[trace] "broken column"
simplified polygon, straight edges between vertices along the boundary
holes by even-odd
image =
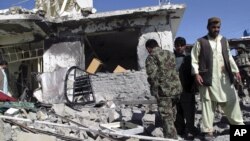
[[[173,36],[171,30],[170,25],[167,25],[167,23],[162,23],[162,25],[160,24],[156,26],[152,25],[151,26],[151,27],[142,28],[141,30],[142,34],[139,38],[139,41],[137,49],[138,61],[139,67],[140,69],[144,69],[145,67],[145,62],[146,58],[148,55],[148,53],[145,47],[145,44],[148,39],[155,39],[158,43],[159,46],[164,50],[171,50],[169,51],[173,52]],[[162,22],[167,22],[166,20],[162,20]],[[155,24],[154,22],[153,24]]]
[[[44,70],[44,72],[52,72],[58,67],[63,68],[67,68],[73,66],[78,66],[81,68],[85,68],[85,64],[84,49],[84,44],[82,44],[81,38],[76,36],[74,37],[63,37],[59,39],[50,39],[45,41],[45,49],[43,57],[44,64],[43,62]]]

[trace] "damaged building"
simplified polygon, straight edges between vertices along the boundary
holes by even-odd
[[[34,89],[38,88],[38,84],[33,76],[32,72],[47,73],[52,73],[62,68],[69,68],[72,66],[77,66],[85,71],[95,57],[101,64],[97,72],[100,72],[99,77],[93,75],[93,87],[96,95],[101,94],[108,95],[109,93],[124,96],[128,94],[140,96],[142,94],[149,94],[144,67],[144,63],[147,56],[147,52],[145,48],[145,43],[147,39],[153,38],[157,40],[162,48],[173,51],[173,39],[183,15],[185,7],[184,5],[175,5],[175,4],[116,11],[99,13],[94,13],[93,2],[89,1],[84,2],[67,0],[63,2],[53,1],[49,4],[42,0],[37,0],[35,10],[30,11],[16,7],[1,11],[0,18],[0,35],[1,57],[9,62],[9,73],[13,87],[17,77],[18,68],[23,60],[28,66],[27,84],[29,88]],[[118,66],[127,71],[125,74],[114,74],[113,72]],[[64,80],[65,74],[59,76]],[[43,95],[51,95],[47,93]],[[57,102],[57,100],[51,102]]]
[[[151,109],[156,110],[155,104],[151,107],[144,107],[144,111],[137,107],[126,108],[126,105],[137,105],[141,103],[154,104],[156,100],[150,95],[149,86],[145,69],[145,60],[148,54],[145,48],[145,42],[152,38],[157,40],[162,49],[173,51],[173,41],[185,10],[185,5],[179,4],[168,4],[156,6],[97,13],[93,6],[93,0],[66,0],[62,1],[56,0],[36,0],[36,7],[32,10],[28,10],[18,7],[13,7],[4,10],[0,10],[0,49],[1,59],[8,60],[9,80],[10,94],[17,98],[26,90],[31,90],[32,94],[42,103],[53,104],[53,109],[58,114],[66,115],[82,123],[85,118],[91,121],[87,127],[97,124],[94,121],[106,123],[110,123],[119,118],[125,121],[137,120],[141,124],[150,128],[150,133],[159,134],[154,136],[162,137],[162,131],[153,130],[151,125],[157,124],[155,120],[157,114],[145,114]],[[72,135],[81,139],[96,140],[105,138],[104,133],[99,134],[98,130],[90,130],[96,134],[80,133],[70,124],[64,135],[70,136]],[[66,107],[65,103],[72,105],[83,105],[91,103],[102,105],[103,100],[108,108],[99,110],[88,108],[80,113]],[[37,111],[36,118],[39,115],[39,120],[45,120],[50,116],[42,111],[40,115]],[[20,134],[18,133],[15,136],[24,138],[33,136],[27,133]],[[137,127],[128,123],[130,126],[136,127],[136,130],[127,134],[141,132],[141,127]],[[53,118],[52,122],[66,123],[65,119],[57,120]],[[27,71],[26,75],[20,78],[20,74],[23,68]],[[112,107],[120,103],[119,110],[109,109]],[[53,128],[48,131],[62,131]],[[87,116],[79,118],[79,114]],[[77,87],[83,84],[84,80],[84,87]],[[136,139],[141,137],[133,136]],[[48,137],[48,140],[55,140]],[[35,116],[30,113],[29,116]],[[21,85],[21,89],[17,87]],[[161,138],[157,140],[165,140]]]

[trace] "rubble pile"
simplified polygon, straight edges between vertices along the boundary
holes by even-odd
[[[126,134],[139,134],[149,136],[156,135],[154,136],[163,137],[162,129],[159,128],[159,123],[156,123],[157,117],[157,108],[156,104],[152,104],[148,105],[144,104],[134,105],[126,105],[122,104],[118,106],[111,101],[101,105],[94,105],[101,107],[85,106],[76,106],[70,107],[64,104],[42,105],[30,103],[16,102],[23,106],[15,105],[8,107],[12,108],[2,108],[2,113],[0,123],[0,135],[1,133],[0,140],[27,141],[34,138],[41,138],[49,141],[70,140],[90,140],[88,141],[96,140],[100,141],[105,140],[111,140],[112,137],[115,140],[126,140],[129,138],[123,137],[115,138],[111,136],[103,134],[98,131],[104,131],[108,130],[116,132],[116,130]],[[105,125],[109,125],[109,123],[123,123],[136,125],[130,129],[115,128],[109,129],[109,126],[105,127]],[[10,105],[12,104],[12,102],[2,102],[6,105],[6,103]]]
[[[83,140],[94,141],[123,140],[132,140],[130,139],[138,140],[145,137],[155,137],[156,139],[163,140],[163,134],[159,115],[157,109],[156,101],[150,99],[146,101],[141,100],[121,101],[107,101],[96,104],[82,106],[80,105],[72,105],[70,106],[63,103],[59,104],[49,104],[21,102],[2,102],[0,108],[2,114],[0,114],[0,140],[9,141],[27,141],[32,140],[35,138],[50,141],[72,140],[73,141]],[[229,140],[229,124],[222,111],[218,108],[215,119],[215,130],[216,140]],[[249,96],[240,99],[245,123],[249,123],[249,111],[250,103]],[[196,105],[195,125],[199,130],[201,119],[201,107],[199,101],[199,95],[196,95],[197,104]],[[202,140],[202,136],[199,135],[194,139],[198,141]]]
[[[26,14],[33,14],[35,13],[31,10],[26,9],[21,7],[15,6],[16,7],[11,7],[7,9],[1,10],[0,11],[0,15],[11,15]]]

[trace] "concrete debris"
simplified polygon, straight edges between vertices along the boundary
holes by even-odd
[[[164,137],[163,130],[162,128],[156,128],[151,132],[152,136],[157,137]]]
[[[28,10],[24,8],[19,7],[15,6],[17,7],[11,7],[8,9],[0,10],[0,15],[9,15],[24,14],[34,14],[34,13],[32,10]]]
[[[163,134],[160,122],[160,118],[157,113],[150,111],[150,107],[153,105],[148,104],[132,105],[128,105],[124,106],[118,105],[114,108],[99,107],[101,108],[80,106],[77,108],[75,107],[71,108],[63,104],[54,104],[51,109],[41,108],[43,109],[36,112],[28,111],[27,119],[23,119],[22,122],[29,121],[23,125],[32,128],[35,132],[37,128],[42,131],[37,134],[29,133],[24,134],[28,136],[41,137],[48,138],[48,140],[58,140],[58,138],[62,136],[67,137],[77,138],[80,140],[100,141],[104,141],[113,140],[109,137],[123,137],[121,136],[127,137],[131,140],[145,139],[146,140],[162,140]],[[13,140],[22,139],[27,136],[19,136],[24,132],[20,132],[20,128],[22,128],[4,121],[0,120],[0,140]],[[228,139],[228,136],[220,136],[220,134],[224,134],[229,132],[229,126],[223,116],[218,115],[222,113],[216,112],[215,121],[215,131],[218,139],[224,140]],[[104,130],[103,125],[110,125],[119,123],[125,119],[134,126],[130,126],[125,128],[119,128],[109,127],[109,131]],[[200,111],[196,109],[197,110],[195,126],[199,128],[200,126],[201,118]],[[26,116],[18,112],[17,116],[20,118],[12,117],[11,116],[11,120],[18,120],[15,122],[20,122],[22,116]],[[47,135],[41,133],[48,130],[50,133],[54,133],[52,138]],[[247,119],[245,116],[249,116],[248,112],[243,111],[244,115],[245,119]],[[62,118],[56,115],[59,113],[68,119]],[[140,132],[148,136],[135,135]],[[200,141],[202,137],[198,136],[195,140]],[[57,113],[53,115],[50,111],[54,111]],[[46,119],[46,121],[39,121],[39,119]],[[103,134],[109,134],[112,135],[108,137]],[[2,118],[8,116],[0,116]],[[44,116],[47,118],[40,118]]]
[[[64,114],[65,104],[63,103],[59,103],[61,104],[53,104],[52,108],[56,114],[63,115]]]
[[[64,77],[61,76],[66,76],[67,68],[59,68],[61,67],[57,68],[52,72],[49,72],[43,73],[40,75],[42,88],[42,94],[43,92],[42,99],[43,101],[40,102],[47,103],[63,103],[64,99],[65,101],[63,94],[64,96],[64,90],[63,92],[64,86]]]
[[[32,85],[41,85],[42,89],[37,89],[33,94],[39,102],[47,104],[53,104],[52,107],[41,106],[26,108],[23,110],[9,108],[3,115],[0,115],[0,141],[25,141],[42,139],[48,141],[70,140],[77,141],[81,140],[92,141],[99,141],[120,140],[119,136],[128,141],[150,140],[165,141],[173,141],[175,140],[163,138],[163,134],[156,100],[151,96],[145,68],[145,60],[148,54],[145,48],[145,42],[151,38],[156,39],[163,49],[173,51],[173,40],[176,34],[178,26],[182,18],[185,7],[184,5],[166,5],[92,14],[96,11],[93,7],[93,0],[36,0],[35,9],[31,11],[18,7],[13,7],[4,10],[0,10],[0,34],[1,56],[13,66],[10,70],[16,70],[21,61],[28,60],[30,65],[29,71],[43,72],[38,79],[40,83],[28,82]],[[76,84],[74,81],[76,76],[69,73],[71,77],[65,80],[65,76],[69,66],[78,66],[82,69],[89,65],[90,61],[95,57],[103,59],[103,67],[101,72],[95,71],[96,75],[90,75],[91,84],[95,97],[95,103],[92,105],[87,105],[65,104],[65,93],[69,94],[68,98],[74,103],[76,99],[72,93]],[[221,112],[215,112],[215,129],[218,136],[216,140],[224,140],[229,138],[228,135],[224,136],[219,136],[228,131],[229,127]],[[250,114],[249,113],[250,101],[248,96],[240,100],[243,111],[244,120],[249,124],[250,120]],[[201,121],[201,108],[199,95],[197,93],[196,98],[196,106],[195,125],[199,130]],[[106,73],[112,72],[117,65],[121,65],[114,71],[119,73]],[[202,139],[198,136],[195,140],[199,141]],[[30,76],[28,80],[34,80]],[[81,101],[85,96],[79,98]],[[249,91],[244,91],[248,95]],[[34,106],[33,102],[30,106]]]
[[[142,117],[142,122],[144,126],[155,125],[155,114],[145,114],[143,118]]]
[[[35,134],[22,132],[18,132],[17,137],[17,141],[35,141],[33,140],[40,141],[56,141],[56,137],[52,136],[45,135],[41,134]]]
[[[109,124],[110,123],[114,121],[119,119],[120,118],[120,114],[114,110],[110,110],[108,114],[109,115],[108,120]]]
[[[62,0],[58,1],[52,0],[36,0],[36,3],[35,8],[40,11],[44,11],[46,14],[45,16],[48,18],[55,18],[67,16],[79,16],[87,14],[95,13],[96,11],[97,10],[93,8],[93,0],[83,0],[85,1],[79,0]]]
[[[6,141],[11,139],[12,135],[12,131],[11,133],[12,129],[12,126],[9,124],[3,124],[3,130],[4,140],[6,140]]]
[[[132,111],[131,109],[121,109],[121,112],[122,120],[127,121],[133,120],[132,119],[132,114],[133,116]]]
[[[33,93],[33,96],[40,102],[44,101],[43,98],[42,90],[41,89],[37,89],[39,90],[35,90]]]
[[[16,121],[16,122],[20,123],[21,121],[25,123],[24,125],[31,128],[32,130],[37,132],[41,134],[44,133],[47,135],[48,133],[57,138],[63,136],[68,138],[71,137],[77,138],[85,140],[112,140],[104,134],[114,134],[118,137],[124,136],[134,138],[134,137],[130,135],[136,134],[143,133],[145,127],[141,126],[141,121],[135,120],[134,121],[132,117],[133,113],[138,113],[142,114],[146,111],[139,111],[145,109],[147,109],[147,105],[145,105],[140,108],[133,106],[128,106],[124,109],[117,105],[115,108],[107,108],[103,107],[99,108],[89,107],[90,108],[85,107],[71,108],[63,104],[55,104],[50,108],[40,107],[41,109],[36,112],[32,111],[28,111],[28,115],[24,115],[20,113],[16,117],[0,116],[2,118]],[[19,137],[20,136],[15,133],[21,129],[19,128],[25,128],[22,126],[18,127],[18,125],[12,125],[12,129],[10,124],[6,122],[1,122],[1,131],[6,134],[5,138],[12,139]],[[99,124],[105,124],[109,123],[111,124],[121,121],[121,116],[122,117],[133,122],[133,124],[128,122],[122,128],[117,131],[111,133],[106,131],[102,131]],[[149,137],[137,136],[135,138],[147,138]],[[8,130],[8,135],[4,132]],[[57,112],[54,114],[50,111]],[[152,138],[147,139],[152,141]],[[62,116],[58,115],[59,112]],[[28,132],[30,130],[24,130]]]
[[[108,108],[115,108],[116,106],[114,102],[112,101],[107,101],[106,106]]]
[[[156,115],[154,114],[145,114],[142,119],[142,124],[144,128],[145,126],[145,130],[150,133],[155,129],[155,119]]]
[[[46,120],[48,117],[47,113],[46,113],[42,111],[38,111],[37,114],[37,119],[40,120]]]
[[[141,126],[134,124],[130,122],[126,122],[122,121],[123,122],[116,122],[105,124],[100,124],[100,128],[101,127],[105,129],[109,129],[108,130],[116,132],[116,133],[129,134],[131,135],[140,134],[144,132],[144,128]]]
[[[18,113],[19,111],[19,109],[14,108],[10,108],[3,114],[12,116]]]
[[[127,139],[126,141],[141,141],[139,139],[133,138],[129,138],[131,139]]]
[[[4,123],[1,119],[0,121],[0,140],[3,140],[1,141],[5,140],[4,131],[4,125],[7,123]]]

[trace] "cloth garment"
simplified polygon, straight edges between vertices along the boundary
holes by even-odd
[[[163,124],[164,136],[168,138],[172,138],[177,139],[177,132],[174,125],[175,118],[176,112],[176,100],[177,102],[182,89],[178,74],[175,67],[176,67],[174,54],[169,51],[165,50],[163,50],[159,47],[154,47],[156,48],[153,48],[152,52],[147,58],[145,63],[146,65],[146,72],[148,76],[148,81],[150,85],[151,94],[155,96],[157,100],[160,115],[162,118]]]
[[[177,113],[176,117],[175,126],[179,135],[184,135],[190,133],[195,135],[196,129],[194,125],[195,111],[195,97],[194,93],[187,93],[183,92],[180,97],[180,101],[178,102],[176,106],[177,106]]]
[[[8,94],[8,83],[7,76],[4,70],[4,69],[1,68],[1,70],[2,76],[1,74],[2,77],[0,79],[3,79],[0,81],[2,81],[1,85],[2,83],[1,89],[2,87],[1,91],[2,89],[3,93]]]
[[[177,104],[177,113],[176,117],[175,126],[179,135],[184,135],[189,133],[194,134],[195,130],[194,124],[195,108],[195,96],[194,81],[194,77],[191,72],[192,67],[191,66],[191,56],[185,52],[181,54],[176,52],[175,51],[176,61],[176,68],[179,73],[179,77],[182,85],[183,91],[180,96],[180,100]]]
[[[158,102],[158,111],[160,112],[160,116],[162,121],[162,125],[163,129],[164,137],[168,138],[172,138],[177,139],[177,132],[175,127],[174,122],[176,118],[177,109],[176,108],[177,101],[171,98],[164,98],[162,97],[157,100]]]
[[[208,40],[213,52],[213,56],[212,81],[212,86],[201,86],[199,87],[199,91],[201,96],[202,110],[202,131],[205,132],[209,132],[213,131],[214,108],[214,104],[210,104],[215,102],[217,103],[223,103],[224,111],[231,124],[243,124],[242,114],[240,109],[236,91],[233,85],[230,81],[230,79],[228,73],[225,69],[223,56],[222,53],[221,39],[224,38],[220,35],[217,36],[216,39],[212,39],[208,34]],[[199,58],[200,46],[199,42],[196,42],[191,52],[192,60],[193,73],[198,75],[199,71]],[[239,72],[238,68],[232,57],[231,53],[230,55],[229,45],[227,45],[229,57],[229,60],[232,72],[235,72],[233,73]]]
[[[35,111],[37,110],[34,104],[35,103],[25,102],[0,102],[0,112],[4,112],[8,109],[10,108],[23,109]]]
[[[15,98],[7,96],[7,95],[2,92],[0,92],[0,101],[4,101],[2,102],[9,101],[17,101]]]

